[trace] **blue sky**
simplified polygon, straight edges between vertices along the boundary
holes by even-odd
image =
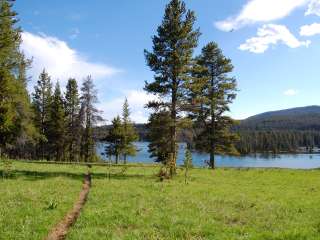
[[[29,57],[33,56],[33,67],[29,73],[32,78],[29,87],[31,91],[39,73],[45,66],[54,81],[59,80],[63,86],[68,77],[76,77],[80,83],[83,77],[89,74],[93,76],[99,92],[100,101],[99,106],[104,112],[104,116],[108,121],[121,111],[121,106],[126,95],[131,106],[133,121],[144,123],[149,115],[142,106],[153,97],[143,92],[144,81],[151,81],[153,74],[146,65],[143,53],[143,49],[151,49],[151,36],[156,33],[156,28],[161,22],[167,0],[124,0],[112,1],[94,0],[88,1],[80,0],[56,1],[29,0],[16,2],[15,8],[19,14],[20,24],[24,31],[22,48]],[[187,7],[195,11],[197,16],[196,27],[199,27],[202,33],[196,53],[209,41],[216,41],[223,50],[224,54],[232,59],[235,69],[232,75],[237,78],[239,91],[238,96],[231,108],[231,116],[239,120],[261,112],[308,105],[317,105],[320,101],[319,97],[320,83],[320,0],[233,0],[223,1],[201,0],[202,1],[186,0]]]

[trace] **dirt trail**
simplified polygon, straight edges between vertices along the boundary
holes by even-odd
[[[65,239],[69,229],[76,221],[80,214],[82,208],[86,202],[90,189],[91,185],[91,175],[88,173],[85,177],[82,190],[80,193],[79,198],[75,204],[74,203],[73,209],[69,211],[62,221],[60,222],[53,228],[45,239],[46,240],[63,240]]]

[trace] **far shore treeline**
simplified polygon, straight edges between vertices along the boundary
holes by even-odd
[[[178,141],[185,141],[190,149],[210,154],[209,166],[215,169],[215,155],[234,155],[265,151],[270,152],[293,151],[300,146],[312,147],[319,145],[320,139],[318,132],[284,131],[245,129],[228,115],[230,105],[235,100],[238,89],[236,79],[232,76],[233,66],[230,58],[226,58],[216,42],[209,42],[204,46],[197,46],[201,32],[196,26],[196,14],[187,8],[182,0],[171,0],[166,6],[163,19],[152,38],[152,48],[144,51],[147,66],[154,74],[154,79],[146,82],[143,90],[156,96],[158,100],[149,102],[145,107],[152,111],[147,125],[135,125],[130,118],[130,110],[128,101],[124,99],[122,115],[114,118],[110,127],[99,127],[102,122],[101,112],[96,108],[97,92],[90,74],[84,79],[75,79],[70,76],[65,89],[61,89],[59,83],[54,83],[45,68],[38,78],[32,94],[27,91],[27,84],[29,80],[27,73],[33,61],[26,58],[20,47],[22,30],[18,25],[17,13],[13,11],[14,0],[0,0],[0,157],[56,161],[91,162],[100,160],[95,151],[95,141],[105,142],[105,156],[115,156],[116,163],[136,154],[135,141],[146,139],[150,142],[149,147],[150,157],[164,165],[168,175],[174,175],[176,168]],[[197,47],[201,47],[200,54],[196,56],[193,52]]]

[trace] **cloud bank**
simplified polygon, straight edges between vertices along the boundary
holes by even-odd
[[[22,43],[21,48],[28,58],[33,58],[32,68],[30,69],[33,79],[37,79],[41,71],[45,68],[52,77],[53,80],[59,80],[64,84],[68,78],[73,77],[80,80],[90,74],[95,79],[100,79],[109,77],[119,72],[119,70],[102,63],[97,63],[91,62],[84,57],[76,50],[71,48],[66,42],[54,37],[48,36],[44,34],[35,34],[28,32],[22,32]]]
[[[303,46],[308,47],[311,42],[309,41],[300,41],[289,31],[287,27],[283,25],[270,24],[266,24],[258,29],[257,36],[246,40],[246,42],[240,45],[239,49],[244,51],[248,51],[254,53],[264,53],[271,45],[275,45],[281,43],[286,45],[291,48],[297,48]]]

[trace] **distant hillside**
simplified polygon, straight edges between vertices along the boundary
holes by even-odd
[[[253,116],[241,121],[239,126],[235,129],[248,130],[320,130],[320,106],[308,106],[306,107],[302,107],[283,110],[263,113]]]
[[[264,113],[253,116],[241,121],[239,125],[234,126],[232,129],[239,134],[240,139],[236,143],[236,147],[240,153],[244,154],[253,153],[279,153],[290,152],[294,153],[299,152],[320,152],[320,106],[308,106]],[[137,124],[135,126],[138,133],[140,141],[148,141],[147,137],[148,131],[145,124]],[[178,140],[182,142],[187,142],[192,143],[192,136],[193,132],[189,130],[182,130],[178,135]],[[103,126],[95,129],[95,136],[97,140],[103,139],[108,133],[110,126]]]

